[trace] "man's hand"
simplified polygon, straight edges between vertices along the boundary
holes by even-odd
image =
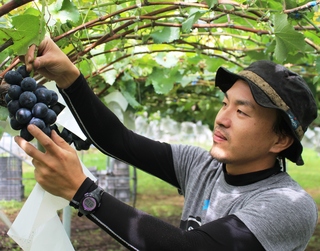
[[[86,178],[85,174],[83,172],[82,167],[76,152],[72,147],[53,130],[50,138],[34,125],[29,125],[28,128],[29,132],[33,135],[44,148],[45,152],[42,152],[19,136],[14,137],[16,142],[27,154],[33,158],[32,162],[35,167],[35,178],[37,181],[45,190],[54,195],[62,197],[70,201],[74,196],[80,186]]]
[[[54,80],[60,88],[64,89],[69,87],[78,77],[80,74],[79,70],[76,67],[54,42],[53,40],[46,36],[37,49],[35,45],[30,46],[29,50],[25,56],[20,56],[20,60],[24,62],[29,73],[33,70],[36,71],[43,76],[51,80]]]

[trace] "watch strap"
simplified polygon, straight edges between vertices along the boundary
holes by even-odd
[[[87,177],[81,185],[76,193],[72,199],[69,203],[70,206],[76,209],[79,209],[80,202],[86,193],[88,193],[94,190],[98,187],[96,183],[88,177]]]
[[[87,215],[91,214],[95,212],[98,207],[99,209],[99,207],[101,203],[102,193],[103,195],[104,191],[102,188],[98,187],[96,189],[91,192],[86,193],[80,201],[78,207],[79,211],[78,215],[80,216],[79,214],[83,215]],[[96,204],[96,206],[91,210],[90,211],[86,209],[83,205],[84,200],[86,200],[89,198],[95,200]]]
[[[75,208],[76,209],[80,208],[79,207],[80,202],[79,204],[79,202],[73,199],[72,199],[69,204],[70,206]]]

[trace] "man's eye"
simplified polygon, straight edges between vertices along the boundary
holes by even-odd
[[[240,110],[237,110],[238,113],[243,115],[247,115],[246,116],[248,115]]]

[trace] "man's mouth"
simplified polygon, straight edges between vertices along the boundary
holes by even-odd
[[[221,132],[217,130],[215,130],[213,136],[213,141],[215,142],[219,142],[226,141],[227,139],[227,137]]]

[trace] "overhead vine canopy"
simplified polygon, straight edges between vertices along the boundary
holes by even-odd
[[[180,121],[199,121],[211,125],[215,114],[219,108],[220,93],[214,86],[215,72],[220,65],[233,71],[237,71],[256,60],[267,59],[284,64],[304,77],[319,100],[320,96],[319,86],[320,60],[318,56],[320,52],[320,19],[319,0],[310,2],[299,0],[274,1],[259,0],[255,1],[227,0],[183,1],[130,1],[126,0],[108,1],[73,1],[68,0],[52,1],[21,1],[11,0],[0,7],[1,24],[0,29],[1,46],[0,51],[1,76],[19,64],[17,55],[25,53],[30,44],[39,44],[44,35],[51,36],[87,78],[90,85],[97,95],[104,101],[127,102],[131,110],[171,117]]]

